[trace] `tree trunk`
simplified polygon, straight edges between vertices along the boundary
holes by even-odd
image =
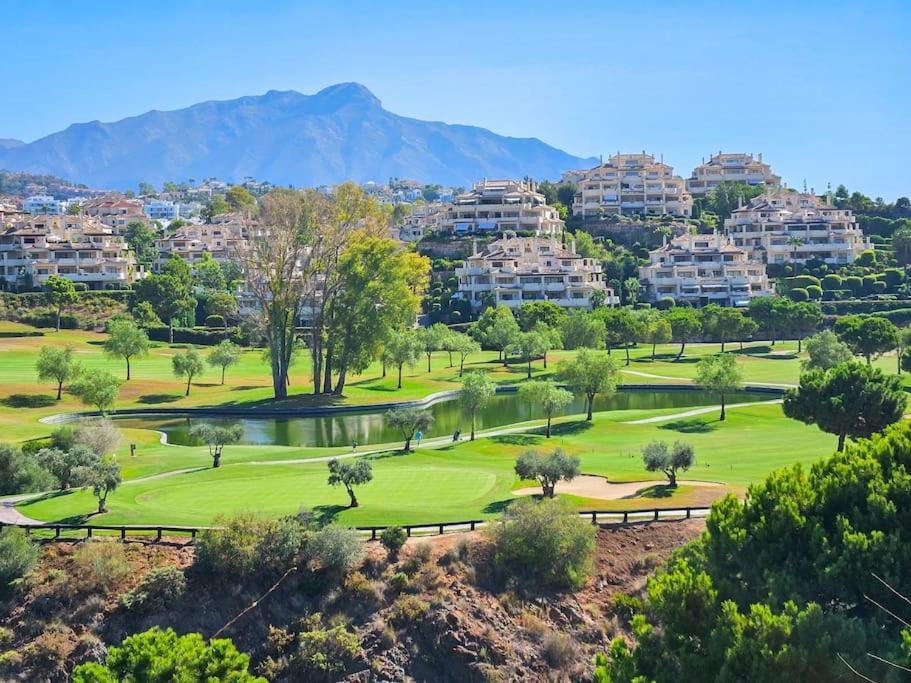
[[[225,381],[225,376],[226,366],[222,366],[221,375],[221,385],[224,385]]]
[[[476,422],[475,413],[476,412],[472,411],[471,420],[471,429],[470,440],[473,441],[475,440],[475,430]]]
[[[326,351],[325,358],[325,363],[323,373],[323,386],[322,393],[329,394],[332,390],[332,379],[333,349],[330,344]]]
[[[743,342],[741,339],[739,343],[740,349],[740,351],[743,352]]]
[[[837,452],[842,452],[844,449],[846,434],[840,433],[838,436],[837,448]]]
[[[462,357],[460,363],[459,371],[459,375],[460,379],[463,375],[464,369],[464,357]]]
[[[503,366],[506,367],[508,366],[508,356],[506,350],[504,349],[502,353],[502,358]]]
[[[191,374],[188,378],[186,389],[185,396],[189,396],[192,378]]]
[[[381,363],[382,373],[381,377],[384,378],[386,377],[387,369],[387,365],[384,359]]]
[[[61,308],[58,308],[56,314],[56,331],[59,332],[61,328],[61,324],[62,310]]]
[[[680,349],[676,358],[676,360],[680,360],[684,352],[685,348],[685,341],[681,341],[680,348]]]
[[[631,362],[630,359],[629,345],[628,344],[625,346],[626,360],[626,365],[629,366]]]
[[[449,352],[448,350],[449,362],[449,366],[447,367],[452,368],[453,366],[452,353],[451,349]]]
[[[727,343],[723,340],[722,339],[721,346],[721,353],[724,353],[725,351],[725,343]]]
[[[98,505],[98,513],[101,514],[107,512],[106,505],[106,498],[99,498]]]
[[[219,468],[220,466],[221,453],[221,449],[217,448],[213,454],[213,468]]]
[[[169,344],[173,344],[174,342],[174,332],[173,319],[169,319],[168,325],[169,331]]]
[[[126,362],[126,380],[129,381],[131,377],[131,372],[130,359],[131,358],[127,357],[125,358]]]
[[[339,373],[338,379],[333,393],[336,395],[341,396],[343,392],[346,382],[347,368],[343,366]]]
[[[872,362],[871,361],[871,354],[866,354],[865,356],[867,365],[870,366],[871,366]]]
[[[551,436],[551,416],[547,416],[546,433],[546,438],[550,438]]]
[[[411,443],[411,437],[407,437],[405,441],[404,450],[407,453],[411,451],[410,445]]]
[[[427,372],[430,373],[431,371],[431,358],[432,354],[431,353],[427,353]]]
[[[725,394],[721,392],[721,408],[720,421],[725,421],[726,417],[725,412]]]
[[[531,379],[532,374],[532,370],[531,359],[529,359],[527,363],[527,379]]]
[[[546,351],[543,355],[543,368],[546,369],[547,369],[547,353]]]
[[[347,491],[350,498],[350,503],[349,508],[355,508],[359,506],[359,504],[353,489],[351,487],[347,487]]]
[[[653,343],[652,347],[651,360],[653,361],[655,360],[656,348],[656,343]]]
[[[590,395],[587,395],[587,414],[586,421],[592,421],[593,417],[593,406],[594,394]]]
[[[63,383],[61,380],[59,383],[58,381],[58,386],[56,400],[61,400],[62,394],[62,389]]]
[[[802,351],[802,337],[798,337],[798,353],[801,353]]]
[[[398,364],[398,379],[397,388],[401,390],[402,384],[402,364]]]
[[[669,480],[669,486],[675,488],[677,487],[676,472],[674,469],[667,473]]]

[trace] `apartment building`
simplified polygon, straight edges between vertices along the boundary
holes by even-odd
[[[180,227],[174,234],[156,240],[156,247],[159,253],[153,266],[155,272],[160,272],[161,268],[171,255],[177,255],[192,266],[204,257],[205,252],[211,254],[212,258],[221,263],[234,259],[238,242],[247,239],[247,226],[233,215],[229,214],[224,216],[220,216],[211,224],[190,224]]]
[[[428,233],[439,230],[442,221],[448,207],[440,203],[423,203],[411,205],[410,215],[392,227],[391,232],[392,236],[405,242],[417,242],[424,238]]]
[[[77,283],[85,283],[89,289],[95,290],[124,287],[142,275],[133,255],[122,238],[92,217],[63,215],[59,216],[37,216],[9,223],[0,235],[0,275],[8,286],[14,286],[25,277],[30,277],[34,284],[43,285],[51,275],[58,275]]]
[[[34,215],[60,215],[66,213],[67,206],[67,202],[58,200],[49,195],[34,195],[26,198],[22,203],[22,210]]]
[[[685,234],[674,238],[659,248],[649,252],[650,263],[639,268],[640,279],[650,300],[657,301],[666,297],[700,306],[712,303],[728,306],[746,306],[751,297],[773,294],[763,263],[750,260],[747,250],[735,245],[728,236],[716,232],[709,235]]]
[[[781,185],[781,178],[773,173],[769,164],[763,162],[761,152],[756,158],[750,153],[724,153],[719,151],[717,155],[710,156],[709,161],[701,164],[694,169],[692,175],[686,182],[687,191],[694,197],[703,197],[712,189],[722,182],[734,182],[763,187],[768,191],[778,190]]]
[[[104,225],[110,228],[118,235],[124,235],[129,224],[137,221],[146,223],[146,218],[141,201],[127,198],[122,195],[110,194],[87,201],[81,205],[82,212],[87,216],[94,218]]]
[[[863,251],[874,247],[858,226],[851,210],[840,209],[811,193],[787,192],[778,191],[757,196],[746,205],[734,210],[731,217],[724,222],[724,230],[736,246],[746,249],[752,258],[768,264],[802,263],[814,259],[837,265],[853,263]]]
[[[528,232],[546,236],[563,234],[564,224],[556,209],[546,204],[544,195],[538,192],[535,183],[511,180],[485,180],[472,186],[471,191],[456,196],[441,219],[441,230],[459,234],[482,233],[502,233],[506,231]]]
[[[479,252],[475,242],[473,253],[455,273],[459,283],[459,296],[471,302],[472,308],[479,308],[486,302],[515,308],[526,302],[547,300],[568,308],[592,308],[594,293],[601,292],[607,305],[616,305],[619,301],[612,290],[604,282],[601,264],[595,259],[585,258],[576,253],[574,240],[569,249],[562,247],[555,237],[517,237],[515,232],[507,232],[503,238],[492,242]]]
[[[644,152],[640,154],[616,154],[592,169],[567,173],[564,177],[574,180],[579,188],[573,200],[573,214],[588,218],[598,218],[610,215],[627,215],[632,214],[690,216],[692,211],[692,198],[686,190],[686,183],[680,176],[674,175],[672,167]]]
[[[164,200],[151,200],[143,206],[144,213],[152,220],[170,221],[180,217],[180,205],[172,201]]]

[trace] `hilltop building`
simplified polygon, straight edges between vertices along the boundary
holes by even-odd
[[[674,175],[672,167],[643,152],[642,154],[617,154],[610,157],[607,162],[585,171],[570,172],[563,177],[577,183],[579,189],[574,198],[572,210],[574,215],[580,216],[584,219],[599,218],[605,215],[624,215],[628,214],[690,216],[692,211],[692,197],[687,193],[685,181],[679,176]]]
[[[645,286],[647,297],[653,302],[669,296],[676,302],[686,302],[700,306],[712,303],[728,306],[746,306],[751,297],[771,295],[773,291],[768,279],[765,264],[749,260],[748,251],[735,245],[729,237],[716,232],[710,235],[685,234],[674,238],[659,248],[649,252],[650,263],[639,268],[640,282]]]
[[[125,234],[128,225],[132,222],[146,222],[141,201],[127,198],[122,195],[114,194],[109,194],[85,202],[80,206],[83,214],[96,219],[104,225],[111,228],[116,234],[121,235]]]
[[[734,182],[763,187],[768,191],[778,190],[781,185],[781,178],[773,173],[769,164],[763,162],[761,152],[756,159],[752,154],[742,153],[724,153],[720,152],[716,155],[712,155],[707,163],[705,161],[694,169],[692,175],[686,182],[687,191],[694,197],[702,197],[722,182]]]
[[[735,245],[745,249],[753,259],[769,264],[802,263],[814,259],[837,265],[851,264],[865,251],[874,247],[863,233],[850,210],[836,207],[812,193],[776,192],[761,195],[753,199],[746,205],[734,210],[731,217],[724,222],[724,229]]]
[[[560,235],[565,227],[556,209],[546,204],[544,195],[537,191],[535,183],[510,180],[485,180],[474,185],[471,191],[456,196],[441,218],[440,229],[457,235],[475,233],[502,233],[507,231],[528,232],[543,236]]]
[[[491,242],[480,253],[475,243],[472,254],[455,272],[459,285],[459,295],[477,309],[486,302],[516,308],[525,302],[546,300],[568,308],[591,308],[595,296],[600,294],[605,304],[614,305],[619,302],[612,289],[606,287],[600,262],[594,259],[585,258],[575,252],[575,241],[567,249],[561,246],[555,237],[517,237],[514,232],[507,232],[504,238]]]

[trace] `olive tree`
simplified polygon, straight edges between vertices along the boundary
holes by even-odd
[[[109,494],[115,491],[122,481],[121,468],[113,457],[105,457],[88,466],[79,468],[74,474],[80,485],[91,489],[98,502],[98,514],[107,512],[106,503]]]
[[[543,496],[547,498],[553,498],[555,494],[555,486],[560,480],[570,481],[580,474],[580,462],[579,457],[567,455],[563,449],[558,448],[548,454],[543,454],[533,449],[527,450],[520,454],[515,464],[515,473],[524,480],[537,480],[542,487]]]
[[[544,356],[550,347],[550,342],[548,338],[537,332],[521,332],[516,335],[513,342],[507,348],[507,352],[512,354],[517,357],[523,362],[527,364],[527,379],[531,379],[532,373],[532,360],[538,357]]]
[[[142,357],[148,354],[150,345],[148,335],[135,322],[125,319],[112,320],[108,325],[108,337],[105,341],[103,347],[106,354],[115,357],[122,357],[126,363],[126,380],[129,381],[131,377],[131,358],[136,357]]]
[[[459,377],[463,377],[464,373],[464,365],[466,360],[469,355],[480,353],[481,347],[479,343],[467,335],[453,332],[450,336],[449,344],[448,348],[459,356]]]
[[[118,397],[122,381],[106,370],[94,370],[96,371],[82,373],[75,382],[71,384],[70,391],[80,399],[84,404],[96,407],[101,415],[105,415],[108,411],[112,409]]]
[[[587,413],[586,420],[591,421],[593,417],[593,403],[596,396],[613,392],[616,387],[617,368],[612,358],[605,353],[583,348],[579,350],[574,360],[564,362],[559,365],[559,376],[571,390],[586,397]]]
[[[677,471],[687,471],[695,462],[694,448],[689,444],[677,441],[670,448],[666,442],[655,440],[646,445],[642,450],[643,461],[646,469],[651,472],[659,471],[665,474],[671,487],[677,487]]]
[[[402,369],[405,364],[414,365],[422,352],[422,348],[414,332],[402,332],[395,333],[385,342],[382,358],[384,364],[396,366],[398,372],[397,389],[402,389]]]
[[[45,346],[41,347],[36,365],[38,381],[55,381],[57,385],[57,400],[61,399],[64,384],[77,378],[81,370],[81,366],[75,359],[75,349],[70,345],[63,347],[57,347]]]
[[[354,486],[368,483],[373,477],[372,467],[369,461],[362,458],[350,463],[341,461],[337,459],[333,459],[328,462],[329,477],[328,484],[332,486],[343,485],[348,493],[350,500],[349,507],[354,508],[360,506],[354,491]]]
[[[67,450],[56,448],[43,448],[36,453],[35,458],[39,465],[53,476],[60,490],[66,490],[78,482],[77,472],[85,468],[90,468],[100,461],[100,456],[85,445],[75,445]]]
[[[386,420],[389,425],[401,432],[405,442],[404,449],[406,453],[411,451],[411,442],[416,432],[428,429],[433,423],[434,417],[429,411],[409,406],[405,406],[392,409],[386,413]]]
[[[179,353],[172,357],[172,367],[174,375],[179,378],[186,377],[187,381],[186,387],[185,396],[189,396],[191,383],[195,376],[201,374],[204,368],[202,360],[198,352],[189,349],[181,353]]]
[[[475,440],[476,421],[477,415],[487,404],[496,392],[495,384],[485,373],[478,371],[467,373],[463,378],[461,390],[459,396],[460,402],[464,410],[468,413],[470,420],[470,440]]]
[[[223,427],[203,423],[194,426],[190,431],[190,436],[206,444],[213,461],[211,467],[216,468],[220,467],[221,458],[224,446],[239,442],[243,435],[243,427],[237,424]]]
[[[78,299],[78,295],[76,291],[75,286],[71,281],[58,275],[50,275],[47,280],[45,286],[46,294],[48,302],[55,310],[56,325],[56,331],[60,332],[61,324],[61,319],[64,308],[75,303]]]
[[[550,438],[551,434],[552,419],[555,413],[573,402],[572,393],[560,387],[553,381],[536,380],[527,382],[520,386],[518,393],[520,400],[539,405],[546,418],[546,438]]]
[[[698,361],[696,371],[696,383],[711,392],[719,394],[721,411],[719,420],[723,422],[726,418],[725,409],[725,395],[734,391],[740,387],[742,380],[742,373],[733,355],[723,353],[715,356],[706,356]]]
[[[214,368],[220,368],[221,372],[221,385],[224,385],[226,368],[237,363],[240,356],[240,347],[228,340],[224,340],[216,346],[212,348],[207,357],[207,363]]]

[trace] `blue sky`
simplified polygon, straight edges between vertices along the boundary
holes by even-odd
[[[660,154],[684,176],[704,157],[717,150],[760,152],[793,187],[806,183],[820,191],[839,182],[886,199],[911,194],[911,175],[904,171],[911,156],[911,48],[908,37],[911,3],[906,0],[751,2],[629,2],[462,2],[458,3],[376,2],[96,1],[4,0],[0,44],[4,106],[0,107],[0,136],[30,141],[76,122],[117,119],[152,109],[175,109],[208,99],[226,99],[284,88],[310,93],[335,82],[356,81],[368,86],[391,111],[412,117],[484,126],[501,134],[536,137],[580,156],[643,150]]]

